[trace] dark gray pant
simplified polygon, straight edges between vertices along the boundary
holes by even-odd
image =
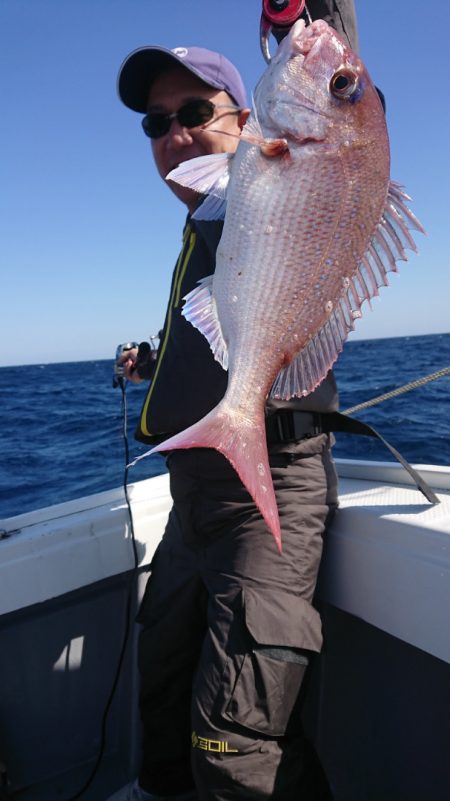
[[[271,465],[282,529],[283,552],[281,556],[258,510],[228,462],[216,452],[206,449],[173,452],[168,459],[174,503],[163,539],[157,551],[138,619],[144,625],[140,637],[141,711],[144,728],[144,758],[140,782],[145,789],[158,794],[174,794],[191,788],[194,779],[200,801],[256,800],[301,801],[304,766],[303,741],[298,707],[300,690],[309,655],[321,649],[321,627],[319,615],[311,605],[322,551],[322,537],[329,512],[336,504],[336,479],[326,434],[271,449]]]

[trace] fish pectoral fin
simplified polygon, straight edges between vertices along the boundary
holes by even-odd
[[[259,141],[264,140],[264,137],[261,125],[259,121],[258,114],[254,98],[252,96],[252,110],[241,132],[241,138],[245,141],[257,140]]]
[[[196,328],[204,335],[208,342],[215,359],[217,360],[224,370],[228,370],[228,350],[217,313],[217,308],[212,292],[213,275],[200,280],[197,286],[183,298],[185,302],[181,314]]]
[[[264,136],[258,117],[256,108],[254,102],[252,112],[242,131],[240,138],[247,143],[255,145],[259,147],[263,155],[270,158],[285,156],[289,151],[288,141],[284,138],[272,138]]]
[[[268,139],[263,142],[260,146],[261,151],[264,156],[271,158],[282,156],[286,156],[289,152],[289,148],[287,140],[282,138],[280,139]]]
[[[262,154],[267,157],[271,158],[288,155],[289,151],[289,146],[287,140],[283,138],[274,139],[266,138],[261,138],[255,137],[249,134],[242,134],[241,138],[248,143],[258,145]]]

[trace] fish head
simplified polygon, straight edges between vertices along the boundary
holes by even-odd
[[[281,42],[273,59],[257,86],[254,95],[254,102],[259,124],[266,137],[284,137],[291,145],[318,142],[341,144],[344,139],[348,145],[363,140],[386,133],[383,108],[377,92],[362,62],[335,30],[323,20],[317,20],[306,27],[304,20],[299,20]]]

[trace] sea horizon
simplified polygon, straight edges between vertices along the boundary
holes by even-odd
[[[18,367],[39,366],[43,366],[59,364],[68,364],[91,363],[102,361],[114,361],[114,355],[110,357],[106,356],[100,356],[88,359],[81,358],[67,359],[62,359],[38,360],[29,362],[19,363],[4,363],[0,364],[0,369]],[[352,335],[344,344],[344,350],[347,345],[358,342],[375,342],[389,340],[409,339],[414,338],[436,336],[436,337],[449,335],[450,331],[431,332],[424,334],[399,334],[392,336],[388,336],[360,338]]]
[[[124,470],[122,393],[112,388],[114,356],[109,358],[0,367],[0,390],[2,398],[2,426],[0,430],[0,449],[4,457],[0,463],[0,519],[122,486]],[[426,379],[450,365],[450,333],[349,340],[333,367],[340,398],[340,408],[344,411],[400,389],[402,393],[351,414],[376,430],[412,464],[430,464],[450,466],[450,418],[448,414],[450,374],[432,381]],[[335,457],[379,461],[393,461],[389,452],[377,439],[337,433],[333,452]],[[127,400],[130,461],[148,450],[148,446],[134,439],[134,433],[148,388],[148,382],[127,385]],[[138,462],[130,471],[129,481],[133,482],[166,472],[165,458],[156,454]],[[404,393],[403,388],[411,385],[413,389]]]

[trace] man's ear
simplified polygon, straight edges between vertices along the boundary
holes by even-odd
[[[238,124],[241,130],[242,130],[250,114],[251,110],[250,108],[244,108],[239,112],[238,119]]]

